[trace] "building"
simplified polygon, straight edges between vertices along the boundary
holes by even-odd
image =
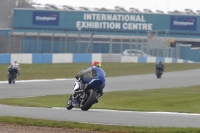
[[[48,4],[44,5],[36,4],[32,4],[32,8],[25,9],[15,8],[13,14],[13,22],[12,29],[4,33],[4,43],[7,35],[7,40],[4,47],[0,52],[23,53],[106,53],[119,54],[128,49],[139,49],[152,56],[169,57],[191,59],[194,61],[200,62],[200,55],[199,51],[200,43],[200,17],[199,12],[194,12],[191,10],[187,9],[183,12],[177,11],[165,13],[162,11],[153,12],[148,9],[144,9],[144,11],[140,11],[134,7],[127,10],[122,7],[117,6],[113,9],[100,8],[74,7],[65,5],[61,6],[52,5]],[[185,56],[184,51],[195,53],[191,57]],[[187,50],[184,50],[186,46]]]

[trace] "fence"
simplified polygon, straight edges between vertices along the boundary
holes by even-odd
[[[91,34],[80,34],[54,33],[26,32],[14,33],[10,32],[10,36],[0,36],[0,53],[101,53],[118,54],[122,54],[124,50],[134,49],[144,51],[148,55],[152,56],[169,57],[169,43],[166,37],[159,38],[155,36],[154,38],[150,38],[148,34],[145,36],[124,36],[104,35],[96,34],[95,32],[91,32]],[[133,53],[128,53],[133,56]]]

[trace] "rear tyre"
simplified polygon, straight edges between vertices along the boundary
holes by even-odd
[[[73,108],[72,103],[72,97],[71,95],[66,104],[66,108],[69,110],[71,110]]]
[[[95,103],[96,99],[97,93],[95,90],[91,89],[86,93],[85,101],[84,99],[84,101],[80,103],[80,106],[81,110],[86,111],[91,108],[91,106]]]

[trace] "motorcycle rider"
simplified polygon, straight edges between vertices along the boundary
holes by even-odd
[[[20,66],[17,61],[14,61],[8,68],[8,73],[9,75],[9,71],[12,69],[16,69],[17,71],[17,75],[20,75]]]
[[[81,79],[80,82],[80,89],[84,89],[85,88],[89,85],[96,88],[98,90],[96,99],[96,103],[98,103],[98,98],[102,96],[103,94],[103,90],[105,86],[105,79],[106,75],[105,71],[101,68],[101,63],[97,61],[96,61],[92,62],[92,63],[90,67],[80,71],[78,73],[75,77],[78,81],[79,77]]]
[[[156,64],[156,71],[158,70],[162,70],[160,71],[164,72],[164,65],[162,61],[158,61],[160,62]]]

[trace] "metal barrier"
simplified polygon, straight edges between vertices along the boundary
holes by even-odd
[[[168,35],[168,30],[159,30],[155,31],[151,31],[147,32],[148,39],[147,41],[147,45],[144,45],[143,49],[145,50],[142,50],[149,54],[153,56],[160,57],[171,57],[173,56],[169,55],[170,43]]]
[[[165,63],[198,63],[188,60],[179,59],[175,58],[159,57],[152,57],[132,56],[122,56],[119,54],[59,54],[55,53],[53,54],[47,53],[44,53],[40,54],[0,54],[0,64],[9,64],[12,62],[17,61],[21,64],[43,64],[62,63],[90,63],[93,61],[97,60],[101,62],[118,62],[123,63],[127,62],[142,63],[155,63],[160,61],[161,60]]]

